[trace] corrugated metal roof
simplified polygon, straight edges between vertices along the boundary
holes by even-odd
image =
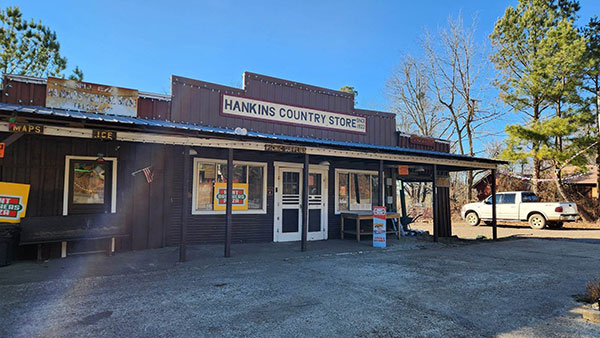
[[[391,146],[375,145],[341,141],[327,140],[293,136],[247,131],[245,135],[241,135],[233,129],[197,125],[184,123],[180,123],[161,120],[154,120],[113,115],[101,114],[33,106],[26,106],[14,104],[0,103],[0,110],[49,116],[114,123],[133,125],[176,129],[218,134],[225,134],[273,140],[308,143],[319,145],[337,146],[367,149],[381,151],[385,151],[409,153],[421,155],[433,155],[438,157],[475,160],[480,161],[498,163],[503,163],[505,162],[484,158],[471,157],[467,155],[453,154],[427,150],[422,150]]]

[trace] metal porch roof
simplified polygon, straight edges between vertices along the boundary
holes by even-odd
[[[182,130],[183,131],[193,131],[216,134],[242,136],[266,140],[274,140],[343,147],[347,147],[365,149],[378,151],[397,152],[419,155],[429,155],[439,157],[502,164],[506,162],[492,159],[475,157],[464,155],[425,150],[414,149],[395,146],[390,146],[367,144],[310,138],[285,135],[264,133],[251,131],[247,131],[245,135],[240,134],[233,129],[167,121],[163,120],[156,120],[103,114],[91,113],[34,106],[27,106],[14,104],[0,103],[0,110],[12,112],[34,114],[44,116],[54,116],[64,118],[70,118],[84,120],[142,126]]]

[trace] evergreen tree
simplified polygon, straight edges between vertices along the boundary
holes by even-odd
[[[60,76],[67,66],[67,59],[60,54],[60,44],[54,31],[40,22],[28,21],[24,19],[19,7],[10,7],[0,10],[0,74],[16,74],[34,76]],[[74,73],[70,78],[79,80],[83,80],[83,73],[77,66]]]
[[[585,41],[577,32],[573,25],[573,21],[579,8],[577,2],[562,0],[520,0],[516,8],[509,7],[496,23],[494,31],[490,36],[495,52],[491,57],[501,75],[495,83],[501,92],[501,99],[515,111],[524,114],[527,118],[524,124],[508,126],[506,130],[509,137],[507,149],[503,153],[504,159],[525,161],[531,159],[533,163],[533,190],[538,191],[538,179],[542,170],[542,164],[548,164],[556,169],[561,167],[566,156],[577,151],[580,140],[572,137],[583,120],[579,115],[581,109],[578,94],[585,62]],[[555,106],[553,117],[548,116],[547,109]],[[566,198],[558,181],[559,192]]]

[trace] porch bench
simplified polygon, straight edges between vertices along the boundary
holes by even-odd
[[[67,243],[74,241],[103,240],[109,239],[106,251],[108,255],[112,255],[115,250],[115,238],[125,238],[130,236],[124,230],[115,214],[104,214],[102,215],[84,215],[62,216],[40,217],[24,218],[21,222],[21,231],[19,245],[37,245],[37,259],[41,261],[42,255],[42,244],[61,242],[61,258],[67,257]]]

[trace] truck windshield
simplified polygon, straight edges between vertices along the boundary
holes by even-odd
[[[539,200],[537,196],[534,193],[530,192],[524,192],[526,193],[522,193],[522,201],[523,203],[532,202],[539,202]]]

